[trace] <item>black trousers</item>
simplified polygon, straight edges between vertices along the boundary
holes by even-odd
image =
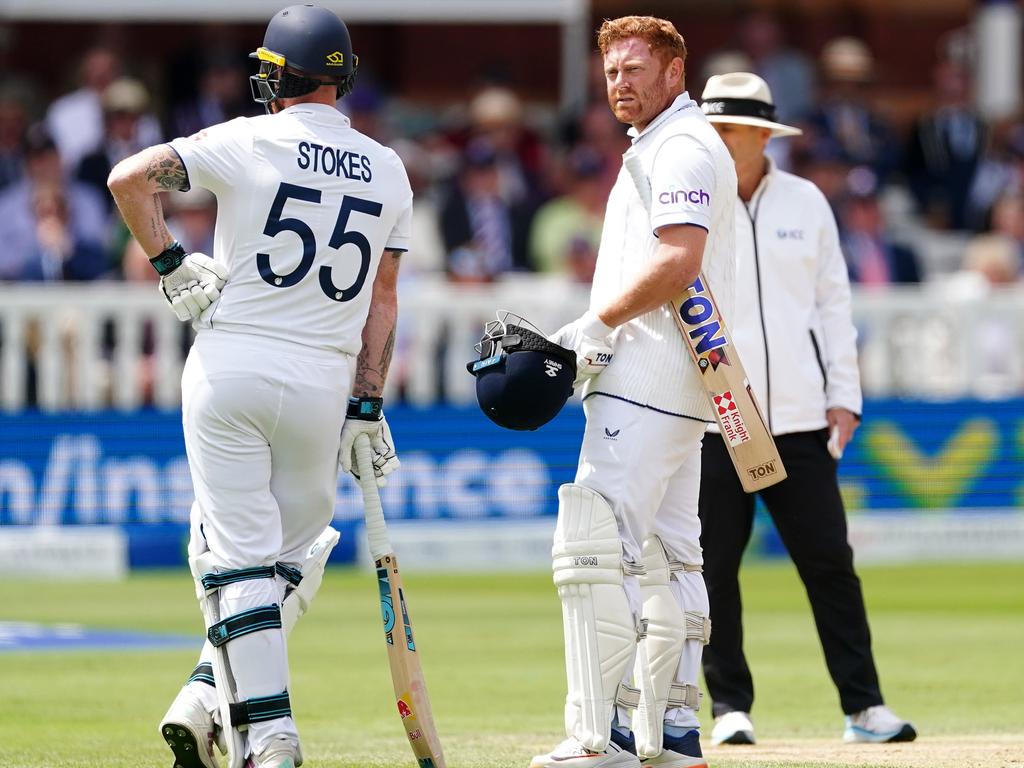
[[[871,639],[860,582],[853,568],[853,552],[848,543],[845,513],[838,488],[836,463],[827,451],[826,430],[775,437],[788,478],[760,493],[805,587],[830,675],[838,691],[843,712],[848,715],[883,702],[871,648]],[[742,607],[738,576],[742,556],[751,536],[756,498],[743,490],[720,435],[707,434],[703,441],[699,511],[702,527],[701,541],[712,625],[711,640],[703,652],[703,670],[715,717],[733,710],[750,712],[754,701],[753,681],[743,650]]]

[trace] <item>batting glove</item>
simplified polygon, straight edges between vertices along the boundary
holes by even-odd
[[[160,277],[159,287],[162,295],[178,319],[183,322],[196,320],[219,297],[228,277],[228,269],[202,253],[187,254],[181,244],[176,241],[152,261]]]
[[[383,488],[386,484],[386,476],[399,468],[400,462],[397,456],[390,430],[382,412],[382,398],[366,397],[350,397],[346,418],[341,433],[341,441],[338,456],[339,465],[344,471],[352,473],[358,480],[354,451],[355,440],[358,436],[364,434],[369,436],[373,454],[372,461],[377,486]]]
[[[603,322],[594,311],[588,311],[578,319],[566,325],[550,336],[548,340],[575,352],[577,360],[577,375],[573,384],[574,388],[580,384],[600,374],[612,361],[614,354],[610,337],[614,329]]]

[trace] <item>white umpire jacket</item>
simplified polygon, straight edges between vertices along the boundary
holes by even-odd
[[[851,299],[847,268],[841,251],[835,219],[826,198],[812,182],[780,170],[768,159],[769,169],[749,202],[739,201],[735,208],[737,266],[734,317],[726,319],[759,404],[774,435],[817,430],[827,426],[826,409],[842,407],[860,415],[862,408],[855,330],[851,316]]]

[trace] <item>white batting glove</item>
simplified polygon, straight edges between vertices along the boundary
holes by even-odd
[[[372,462],[377,485],[380,489],[386,485],[386,477],[401,466],[397,456],[393,439],[388,425],[383,415],[381,398],[359,398],[351,397],[349,401],[347,416],[342,428],[338,460],[341,469],[359,479],[354,452],[355,439],[363,433],[369,436],[373,455]]]
[[[600,374],[612,360],[614,356],[611,337],[614,329],[603,322],[594,311],[587,311],[583,316],[561,328],[547,339],[552,342],[575,352],[577,360],[577,375],[573,384],[574,388],[580,384]]]
[[[181,264],[170,272],[161,276],[159,285],[161,293],[178,319],[184,322],[196,320],[220,295],[228,277],[228,269],[202,253],[193,253],[185,256]]]

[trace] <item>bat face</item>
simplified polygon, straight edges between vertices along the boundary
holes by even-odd
[[[392,553],[375,560],[381,604],[381,611],[397,708],[412,749],[420,768],[446,768],[433,719],[424,677],[412,629],[397,560]]]

